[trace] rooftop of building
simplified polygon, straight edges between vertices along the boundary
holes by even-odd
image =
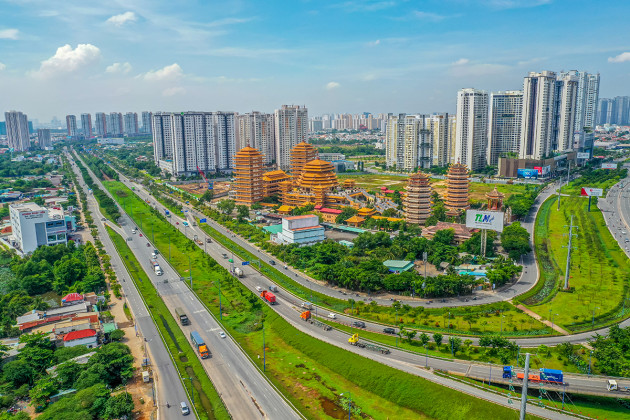
[[[308,214],[307,215],[291,216],[284,218],[286,220],[297,220],[310,218],[317,217],[316,215]]]
[[[11,204],[10,207],[15,209],[20,212],[29,212],[42,211],[47,209],[33,202],[26,202],[24,203]]]
[[[74,340],[86,338],[95,336],[97,334],[96,330],[90,329],[85,329],[87,330],[73,331],[72,331],[65,335],[63,339],[65,343],[66,342]]]

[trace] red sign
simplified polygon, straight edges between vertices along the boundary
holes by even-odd
[[[537,170],[538,171],[538,175],[541,176],[542,176],[542,167],[534,167],[533,169]]]

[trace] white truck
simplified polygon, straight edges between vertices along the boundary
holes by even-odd
[[[240,278],[242,278],[244,275],[243,271],[240,267],[236,267],[234,270],[235,275]]]
[[[163,273],[162,269],[156,261],[151,260],[151,263],[153,267],[154,271],[156,275],[161,276]]]

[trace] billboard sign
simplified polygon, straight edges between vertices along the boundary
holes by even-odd
[[[593,196],[598,197],[602,197],[603,195],[603,189],[599,188],[582,187],[581,190],[581,195],[584,196],[589,196],[589,197]]]
[[[538,176],[542,176],[542,167],[539,166],[537,167],[532,168],[534,169],[538,172]]]
[[[498,212],[478,211],[470,209],[466,211],[466,227],[478,229],[487,229],[499,232],[503,231],[504,212]]]
[[[603,163],[602,162],[601,169],[617,169],[617,167],[618,167],[616,163]]]
[[[542,176],[544,176],[548,175],[551,171],[551,166],[549,165],[542,167]]]
[[[577,155],[577,159],[589,159],[590,157],[590,152],[578,152]]]
[[[531,178],[536,179],[538,176],[538,171],[535,169],[518,169],[517,172],[517,178],[533,179]]]

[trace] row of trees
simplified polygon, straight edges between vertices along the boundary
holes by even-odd
[[[78,157],[75,161],[82,174],[84,181],[92,191],[100,206],[104,213],[110,216],[114,221],[121,217],[119,210],[114,200],[110,198],[107,194],[98,187],[91,177],[87,169],[82,164]],[[102,172],[99,171],[94,174],[99,174]],[[109,169],[113,171],[110,167]],[[114,172],[116,176],[118,175]]]
[[[39,419],[115,419],[131,415],[133,408],[132,396],[125,392],[114,395],[110,391],[133,377],[133,357],[129,348],[121,343],[110,343],[99,348],[86,364],[79,364],[71,359],[91,351],[84,346],[65,348],[58,348],[43,334],[25,334],[20,337],[20,342],[24,344],[16,359],[7,363],[2,366],[2,383],[9,392],[0,397],[0,404],[4,407],[10,406],[15,399],[30,397],[31,403],[39,411],[44,411]],[[64,398],[47,408],[48,401],[53,394],[70,389],[79,390],[76,394]],[[48,374],[46,369],[55,366],[54,374]]]

